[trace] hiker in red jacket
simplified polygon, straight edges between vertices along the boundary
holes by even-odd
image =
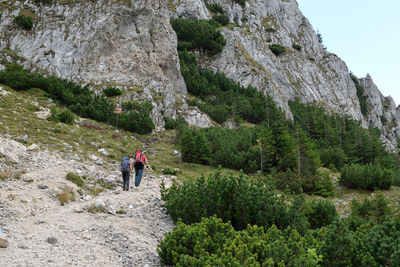
[[[135,185],[137,188],[140,184],[142,177],[143,173],[144,165],[150,170],[151,170],[150,166],[149,166],[147,158],[139,148],[135,153],[135,157],[133,163],[133,165],[135,169]]]

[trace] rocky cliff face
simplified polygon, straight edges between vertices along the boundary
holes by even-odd
[[[6,1],[2,3],[3,10],[0,25],[0,57],[7,61],[19,60],[25,67],[30,67],[73,80],[92,84],[95,89],[108,85],[118,86],[126,90],[120,101],[135,100],[151,100],[154,107],[152,117],[159,130],[164,126],[163,116],[172,118],[181,113],[189,123],[205,127],[211,126],[210,119],[185,103],[186,87],[181,76],[176,47],[176,36],[169,23],[169,16],[194,19],[210,19],[213,15],[207,8],[204,0],[185,0],[152,1],[137,0],[133,1],[117,0],[82,1],[78,3],[63,0],[51,5],[39,5],[31,1]],[[340,58],[324,49],[311,25],[301,12],[295,0],[246,0],[244,7],[231,0],[207,0],[209,4],[220,4],[231,23],[220,30],[228,41],[221,54],[211,58],[202,58],[201,63],[212,69],[220,71],[245,86],[251,85],[272,96],[288,117],[292,117],[287,102],[297,97],[304,102],[316,102],[328,111],[349,115],[366,126],[374,126],[382,129],[384,140],[390,148],[395,148],[399,134],[400,113],[391,99],[382,96],[370,77],[359,80],[366,90],[370,114],[362,115],[354,84],[349,75],[349,69]],[[21,13],[33,17],[35,22],[32,31],[19,30],[12,22],[13,17]],[[279,44],[287,49],[282,55],[276,56],[268,47],[272,44]]]
[[[363,126],[371,126],[380,128],[383,133],[382,138],[389,148],[393,149],[397,144],[396,138],[400,137],[399,124],[399,113],[392,99],[383,97],[370,77],[360,80],[365,88],[369,106],[369,113],[365,117],[361,112],[356,88],[349,75],[349,70],[345,63],[336,55],[327,51],[318,40],[316,33],[307,19],[302,14],[295,0],[256,0],[246,1],[245,6],[241,6],[233,1],[221,0],[209,0],[209,4],[214,3],[219,4],[229,18],[231,24],[221,30],[227,41],[226,45],[221,54],[213,58],[203,59],[203,64],[214,70],[223,72],[229,77],[245,86],[251,85],[266,93],[270,94],[289,117],[292,117],[287,102],[297,97],[303,102],[315,102],[322,106],[328,111],[333,111],[343,115],[349,115],[355,119],[361,121]],[[200,6],[206,2],[202,0],[193,1],[173,1],[175,11],[171,14],[176,17],[206,19],[210,17]],[[279,44],[287,49],[281,56],[274,55],[268,47],[272,44]],[[381,122],[380,116],[386,117],[385,124]]]
[[[127,91],[120,101],[135,100],[152,100],[154,108],[152,116],[155,123],[160,129],[164,125],[163,117],[175,118],[177,111],[177,103],[181,102],[186,92],[186,87],[180,72],[179,61],[176,48],[177,44],[176,36],[169,22],[167,2],[155,0],[123,1],[100,0],[98,1],[80,1],[76,3],[69,1],[54,1],[52,5],[37,4],[33,1],[7,1],[1,4],[4,9],[0,26],[0,53],[5,61],[9,62],[18,59],[25,67],[29,67],[75,81],[88,83],[98,88],[105,86],[115,86],[123,88]],[[26,15],[34,18],[34,26],[32,30],[27,31],[20,29],[12,22],[13,18],[20,14]],[[197,123],[209,125],[209,119],[184,106],[182,112],[187,115],[188,120],[193,120]]]

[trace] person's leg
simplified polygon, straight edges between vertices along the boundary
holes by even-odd
[[[128,191],[129,189],[129,184],[130,172],[124,172],[123,175],[123,184],[124,182],[123,189],[124,191]]]
[[[139,168],[141,169],[136,169],[135,181],[135,185],[137,188],[140,184],[142,178],[143,172],[143,168]]]
[[[123,185],[123,191],[125,191],[125,173],[126,172],[122,171]]]

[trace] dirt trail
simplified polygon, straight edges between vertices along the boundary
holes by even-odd
[[[139,188],[133,188],[127,192],[120,190],[121,186],[118,166],[105,165],[100,167],[91,162],[80,162],[69,159],[67,155],[56,155],[46,151],[30,151],[22,144],[0,136],[0,146],[2,154],[12,153],[16,154],[18,163],[14,163],[13,168],[16,177],[19,170],[25,169],[27,172],[17,177],[0,180],[0,228],[3,232],[0,237],[8,240],[9,244],[7,248],[1,248],[0,266],[161,266],[156,250],[158,243],[164,236],[165,232],[171,231],[174,225],[161,203],[159,188],[162,178],[168,185],[172,182],[167,178],[153,176],[146,172]],[[92,177],[106,177],[107,181],[114,179],[117,184],[117,190],[106,190],[95,197],[86,196],[78,197],[75,201],[62,206],[56,196],[63,188],[68,187],[77,190],[77,186],[64,178],[69,171]],[[105,212],[90,213],[86,209],[96,203],[105,207]],[[11,169],[4,155],[0,162],[0,170]],[[115,211],[126,212],[120,215]]]

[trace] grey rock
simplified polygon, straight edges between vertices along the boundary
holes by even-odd
[[[17,248],[25,249],[29,249],[29,248],[26,244],[19,242],[17,244]]]
[[[94,206],[98,209],[103,209],[105,208],[105,204],[102,200],[98,199],[96,199],[94,203]]]
[[[49,237],[45,240],[50,244],[56,244],[58,241],[59,240],[55,237]]]
[[[33,144],[27,148],[27,151],[35,151],[36,152],[40,150],[39,146],[35,144]]]
[[[40,189],[44,189],[48,188],[48,186],[44,184],[38,184],[38,188]]]
[[[103,165],[104,163],[103,159],[101,158],[99,158],[95,163],[98,165]]]

